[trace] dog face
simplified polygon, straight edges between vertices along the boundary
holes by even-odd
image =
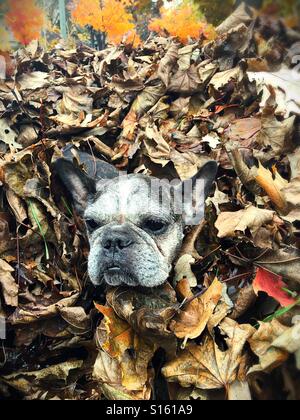
[[[94,285],[98,285],[104,282],[112,286],[117,286],[123,284],[130,286],[156,287],[164,283],[168,278],[172,267],[172,263],[178,254],[183,241],[186,215],[192,211],[197,202],[193,196],[191,203],[183,208],[176,206],[174,197],[177,190],[182,198],[182,183],[178,183],[171,188],[166,181],[159,181],[153,178],[142,175],[121,175],[114,173],[115,177],[104,178],[94,181],[83,173],[71,162],[60,158],[56,163],[56,171],[71,194],[76,209],[85,220],[90,244],[90,252],[88,262],[89,277]],[[207,194],[215,178],[217,167],[216,162],[209,162],[191,181],[191,191],[193,195],[195,181],[202,180],[203,194]]]

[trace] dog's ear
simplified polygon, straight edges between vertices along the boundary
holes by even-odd
[[[64,185],[69,193],[73,201],[74,206],[78,214],[82,216],[88,203],[93,197],[96,192],[96,181],[91,178],[77,166],[69,160],[61,158],[54,162],[53,167],[53,172],[57,175]]]
[[[197,174],[190,179],[182,183],[183,199],[183,213],[184,221],[186,225],[194,225],[200,223],[204,216],[205,201],[209,194],[211,190],[217,174],[218,168],[218,164],[214,161],[209,161],[199,170]]]
[[[63,157],[67,160],[71,162],[75,160],[79,162],[80,166],[82,166],[89,177],[98,181],[105,179],[112,179],[119,176],[119,171],[112,165],[92,155],[82,151],[71,144],[67,146],[63,149]]]
[[[206,199],[208,196],[212,188],[213,184],[215,181],[217,175],[218,167],[217,163],[214,161],[209,161],[200,169],[196,175],[192,178],[193,187],[194,189],[198,180],[202,181],[204,188],[204,198]]]

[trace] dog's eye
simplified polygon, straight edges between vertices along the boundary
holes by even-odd
[[[99,228],[100,226],[101,228],[101,224],[98,222],[92,219],[86,219],[85,221],[88,229],[90,230],[88,231],[93,231]]]
[[[154,233],[161,233],[165,231],[167,227],[166,221],[158,220],[148,219],[150,220],[146,220],[143,225],[143,228]]]

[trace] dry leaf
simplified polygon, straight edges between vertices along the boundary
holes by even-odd
[[[101,325],[98,330],[98,335],[100,340],[100,344],[103,350],[119,363],[122,373],[121,382],[123,387],[128,391],[142,391],[146,388],[149,381],[148,374],[148,366],[157,348],[155,344],[146,343],[144,339],[136,335],[130,325],[116,316],[113,309],[96,304],[96,308],[105,316],[103,323],[106,331],[104,332]]]
[[[197,279],[192,270],[191,265],[195,263],[196,260],[190,255],[188,254],[183,254],[178,260],[175,267],[175,271],[174,284],[176,284],[182,280],[183,279],[187,279],[191,287],[196,287],[197,285]]]
[[[252,336],[254,329],[249,325],[238,325],[236,322],[229,319],[225,319],[220,326],[220,331],[228,338],[225,338],[228,349],[224,352],[219,349],[217,345],[211,337],[207,336],[202,345],[189,344],[186,349],[180,352],[175,360],[168,363],[163,369],[163,373],[167,380],[171,382],[178,382],[182,387],[194,386],[201,389],[215,389],[226,388],[237,379],[239,367],[241,362],[246,341]]]
[[[14,271],[14,269],[2,259],[0,259],[0,282],[2,289],[4,299],[6,304],[13,307],[18,307],[18,295],[19,287],[16,282],[12,274]]]
[[[193,339],[198,337],[202,334],[215,310],[216,307],[221,298],[223,286],[216,278],[213,283],[203,295],[198,298],[193,299],[191,302],[184,305],[184,309],[181,309],[178,314],[170,324],[170,328],[175,334],[179,338],[184,340],[182,347],[183,349],[189,339]],[[178,292],[186,299],[191,299],[193,295],[190,290],[184,290],[183,294],[181,289],[188,289],[189,287],[186,280],[182,280],[177,287]]]
[[[108,400],[149,400],[151,396],[151,388],[148,383],[141,391],[134,392],[134,391],[131,392],[125,389],[122,385],[122,375],[121,371],[120,366],[117,360],[112,358],[103,351],[99,351],[93,370],[93,379],[97,381],[102,391]]]
[[[259,358],[259,364],[254,366],[249,370],[248,374],[261,371],[267,372],[271,371],[283,363],[287,359],[288,355],[286,351],[279,350],[275,348],[272,344],[276,338],[282,335],[288,328],[280,324],[277,320],[274,320],[270,323],[261,323],[258,331],[254,333],[252,337],[248,340],[252,350]]]
[[[293,327],[285,331],[273,341],[272,346],[283,351],[287,351],[288,353],[293,354],[299,352],[300,346],[300,331],[299,320],[297,321]]]
[[[281,212],[286,213],[287,209],[287,205],[285,196],[281,189],[285,188],[289,183],[281,177],[277,171],[275,173],[275,178],[273,178],[272,173],[266,169],[260,164],[258,169],[256,173],[256,177],[255,178],[257,182],[264,190],[271,200]]]
[[[107,294],[107,302],[114,310],[119,317],[127,321],[129,325],[133,328],[134,332],[148,341],[165,349],[169,357],[174,357],[176,352],[177,342],[176,338],[172,332],[168,329],[169,322],[176,313],[179,305],[177,301],[174,289],[167,283],[164,286],[153,289],[134,289],[126,287],[110,288]]]
[[[248,228],[254,236],[262,226],[273,222],[275,214],[275,212],[267,210],[257,208],[251,205],[245,209],[235,212],[224,212],[220,214],[215,224],[215,225],[219,232],[218,235],[219,238],[234,237],[236,232],[245,232]]]
[[[69,361],[60,364],[51,366],[44,369],[29,372],[21,371],[15,372],[10,375],[3,376],[2,380],[17,390],[26,394],[29,394],[40,387],[48,391],[52,387],[66,385],[68,377],[73,370],[77,370],[81,368],[83,364],[83,360],[67,360]]]

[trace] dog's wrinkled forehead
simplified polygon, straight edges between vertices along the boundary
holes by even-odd
[[[126,220],[130,220],[134,223],[142,217],[148,214],[159,217],[163,216],[170,217],[170,201],[167,196],[169,191],[164,191],[164,199],[156,199],[158,192],[156,189],[155,179],[141,175],[127,175],[111,180],[101,181],[97,186],[97,193],[94,198],[93,202],[88,205],[85,212],[85,218],[100,219],[104,222],[116,221],[121,222]],[[162,197],[161,194],[157,197]]]

